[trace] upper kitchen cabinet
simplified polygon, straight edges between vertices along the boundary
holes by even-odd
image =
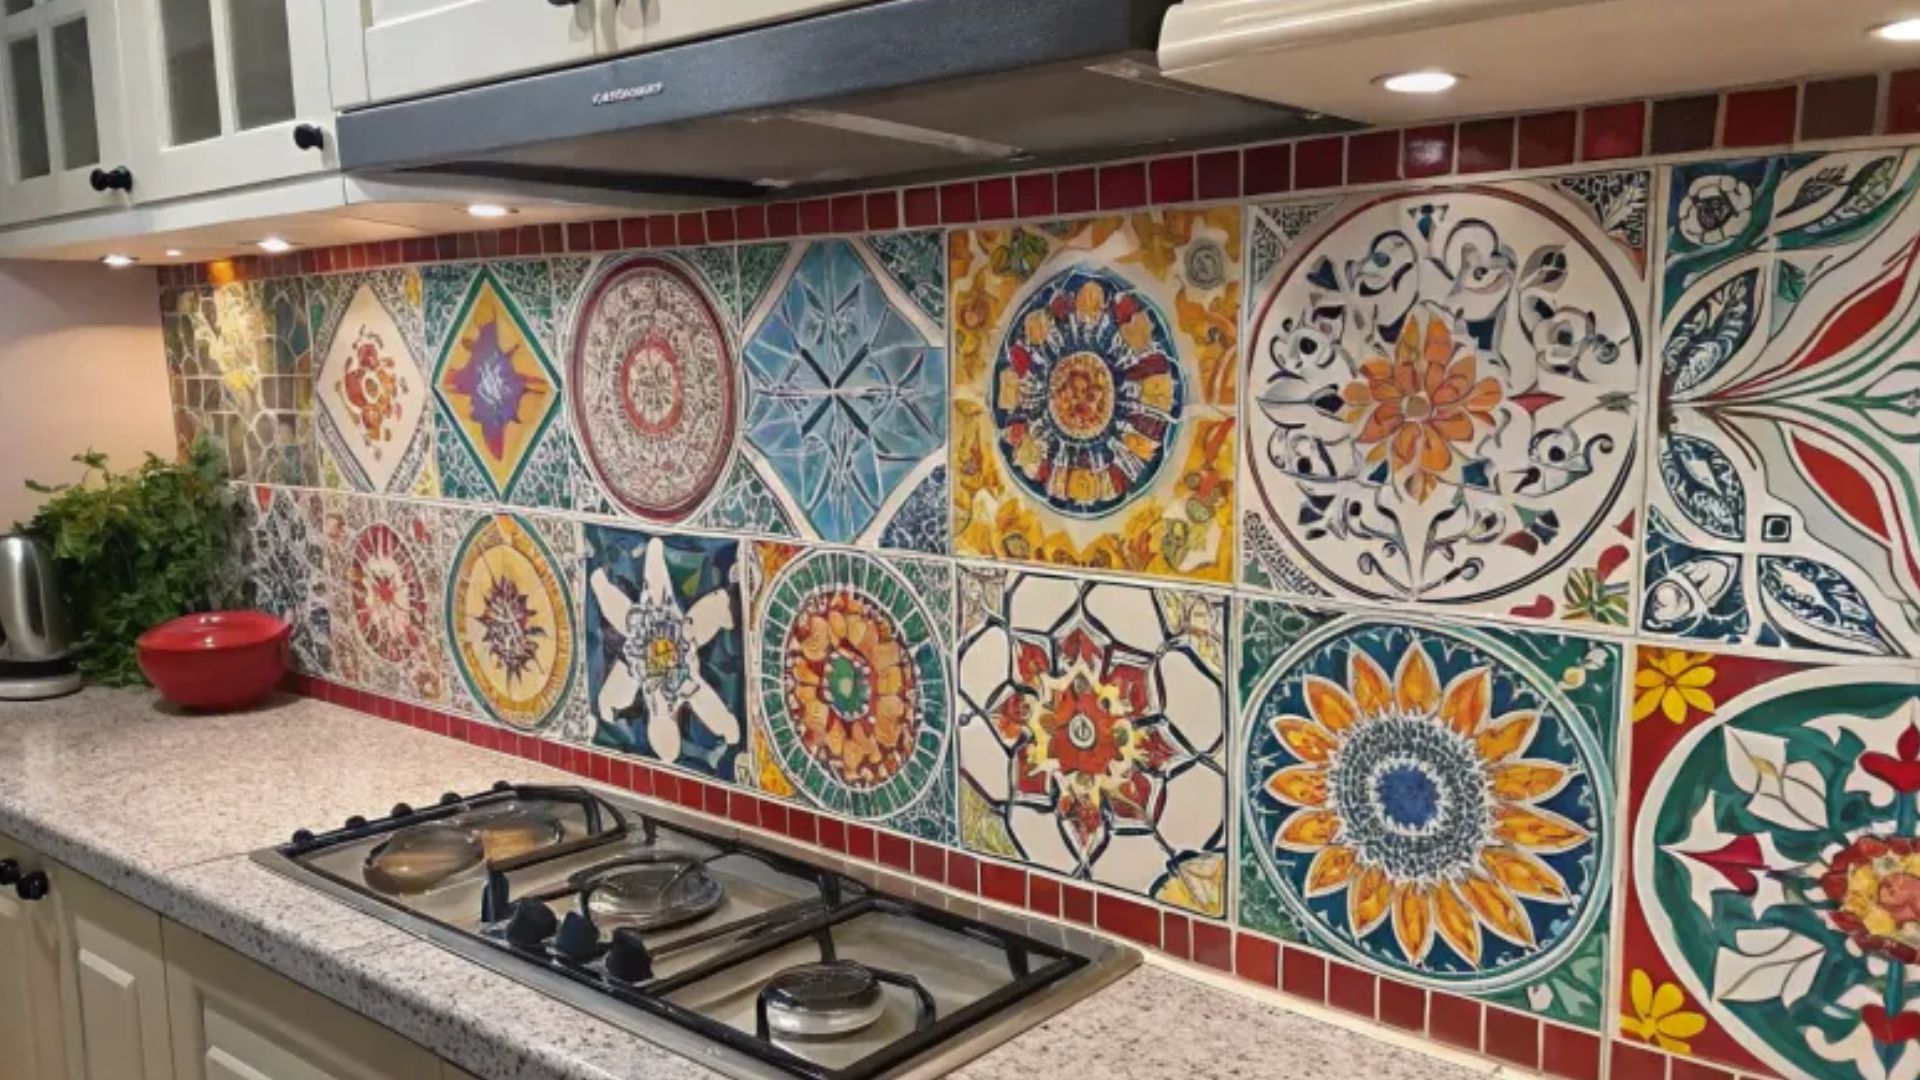
[[[119,0],[124,63],[128,81],[126,131],[135,194],[142,202],[210,192],[330,169],[333,155],[324,140],[332,119],[325,13],[318,0]]]
[[[0,0],[0,225],[124,205],[128,196],[112,169],[122,162],[125,146],[119,112],[120,89],[114,0]]]
[[[735,31],[762,24],[815,14],[829,9],[854,6],[870,0],[599,0],[609,30],[604,34],[614,52],[656,47],[711,34]]]
[[[368,95],[374,100],[388,100],[589,59],[599,50],[594,14],[597,4],[611,4],[607,0],[329,0],[329,14],[363,18]]]

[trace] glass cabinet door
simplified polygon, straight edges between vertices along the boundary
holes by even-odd
[[[122,0],[130,101],[136,102],[129,130],[136,182],[142,198],[169,198],[241,186],[329,168],[333,162],[330,134],[333,111],[329,97],[324,5],[315,0]],[[296,142],[296,129],[308,128]]]
[[[124,203],[127,194],[117,185],[94,186],[95,174],[122,166],[114,13],[110,0],[0,0],[0,223],[12,223]]]

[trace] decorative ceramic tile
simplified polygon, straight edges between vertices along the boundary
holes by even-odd
[[[575,606],[579,578],[571,568],[579,564],[577,528],[569,522],[507,514],[454,515],[472,522],[452,552],[445,590],[444,621],[461,704],[504,725],[523,731],[542,730],[563,719],[574,693],[578,648]]]
[[[567,348],[572,422],[584,465],[611,503],[629,514],[662,523],[686,521],[720,489],[734,455],[740,420],[740,378],[728,317],[710,279],[679,256],[647,254],[606,259],[584,277],[576,300],[567,305],[571,326]]]
[[[1616,645],[1544,633],[1447,625],[1405,615],[1347,614],[1243,599],[1239,667],[1244,715],[1241,923],[1257,930],[1300,938],[1384,977],[1444,991],[1483,996],[1583,1027],[1598,1028],[1615,845],[1610,745],[1619,703],[1620,649]]]
[[[421,270],[426,340],[438,343],[433,385],[439,409],[434,435],[441,494],[450,498],[564,509],[572,498],[571,462],[564,433],[561,377],[549,358],[553,348],[551,285],[545,261],[439,264]]]
[[[947,374],[943,307],[932,298],[944,296],[942,233],[896,233],[879,242],[841,238],[797,246],[790,252],[763,299],[747,316],[742,353],[747,389],[743,431],[753,463],[807,537],[835,542],[916,547],[932,552],[945,551]]]
[[[283,279],[163,293],[163,339],[169,351],[177,435],[182,446],[203,435],[225,451],[230,475],[237,479],[310,486],[317,482],[318,472],[314,430],[313,371],[303,279]]]
[[[751,785],[745,748],[746,661],[743,634],[742,541],[663,535],[588,524],[585,528],[588,570],[585,617],[594,744],[644,756],[731,782]]]
[[[311,278],[307,294],[316,355],[320,358],[315,392],[321,480],[325,487],[356,491],[406,493],[431,497],[439,493],[432,456],[432,398],[422,316],[422,284],[416,268]]]
[[[1645,354],[1645,229],[1651,174],[1634,170],[1507,184],[1389,191],[1255,209],[1251,243],[1270,272],[1250,324],[1245,583],[1305,597],[1327,596],[1624,627],[1630,623],[1636,452]]]
[[[243,556],[250,588],[250,606],[284,618],[293,628],[291,643],[294,668],[309,675],[328,676],[334,672],[331,624],[327,593],[322,495],[318,492],[256,486],[247,488],[243,505],[247,513],[246,549]]]
[[[1920,153],[1881,149],[1675,166],[1668,187],[1659,299],[1663,333],[1649,507],[1643,629],[1696,639],[1886,655],[1912,655],[1920,645],[1920,366],[1905,343],[1919,325],[1913,236],[1920,230]]]
[[[960,843],[967,849],[1145,895],[1163,903],[1218,918],[1227,911],[1225,602],[1216,596],[1013,570],[961,568],[957,690]]]
[[[952,234],[949,264],[955,355],[952,456],[955,550],[963,554],[1221,581],[1228,580],[1233,559],[1235,406],[1240,308],[1241,213],[1235,208],[1170,211]]]
[[[1620,1007],[1623,1036],[1748,1072],[1814,1080],[1889,1080],[1920,1075],[1920,804],[1920,669],[1881,662],[1817,667],[1717,654],[1641,647],[1635,684],[1630,806],[1633,828]]]
[[[766,543],[756,544],[757,570],[767,578],[753,589],[752,647],[758,665],[752,719],[760,787],[840,816],[861,820],[937,842],[952,843],[954,806],[950,733],[951,682],[948,671],[952,634],[952,568],[944,563]]]
[[[445,512],[431,504],[350,496],[329,499],[325,521],[326,569],[331,611],[338,615],[331,622],[335,673],[348,683],[387,695],[432,703],[443,702],[448,697],[444,615],[447,534],[453,526]]]

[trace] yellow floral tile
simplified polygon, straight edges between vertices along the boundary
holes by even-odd
[[[957,554],[1213,581],[1228,581],[1233,565],[1235,410],[1241,292],[1240,212],[1224,208],[1143,213],[1053,224],[954,233],[949,244],[955,359],[952,456]]]

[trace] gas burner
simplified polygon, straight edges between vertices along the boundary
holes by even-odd
[[[887,1005],[881,983],[901,986],[912,993],[915,1003],[915,1030],[925,1029],[937,1019],[936,1002],[919,980],[907,975],[876,969],[851,960],[828,959],[789,967],[772,976],[761,989],[756,1004],[756,1033],[763,1039],[831,1040],[854,1034],[875,1024],[886,1013]]]
[[[700,859],[678,854],[648,853],[606,863],[575,875],[572,883],[579,890],[581,907],[596,925],[610,929],[625,926],[643,930],[663,930],[698,920],[718,908],[725,898],[725,889]]]
[[[519,804],[509,804],[505,809],[468,819],[462,823],[475,832],[484,846],[486,861],[491,864],[514,858],[561,843],[566,837],[565,825],[552,813]]]
[[[364,874],[367,884],[377,891],[390,895],[408,895],[427,891],[456,875],[480,865],[486,859],[486,849],[480,837],[470,830],[452,825],[433,823],[400,830],[372,849],[365,859]]]

